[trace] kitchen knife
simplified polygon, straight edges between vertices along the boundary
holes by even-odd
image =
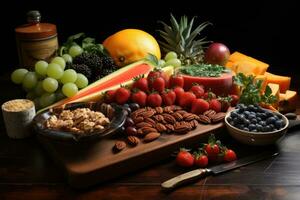
[[[275,156],[279,154],[277,151],[273,150],[272,151],[268,151],[258,154],[240,159],[232,162],[219,165],[209,168],[198,169],[185,173],[173,178],[166,181],[161,184],[164,190],[165,189],[172,189],[178,186],[192,181],[201,178],[203,178],[210,175],[215,175],[231,170],[262,160],[268,158]]]

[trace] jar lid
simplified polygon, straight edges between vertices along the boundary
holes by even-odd
[[[18,37],[24,39],[40,39],[49,37],[54,36],[57,34],[56,25],[48,23],[40,23],[41,17],[40,12],[38,11],[29,11],[27,14],[27,24],[19,26],[20,27],[15,28],[15,31]]]

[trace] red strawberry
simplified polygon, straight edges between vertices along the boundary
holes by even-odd
[[[195,99],[192,103],[192,105],[191,112],[195,114],[201,114],[209,109],[209,103],[203,99]]]
[[[215,99],[211,99],[213,100],[210,100],[209,104],[209,108],[217,112],[217,113],[220,112],[221,112],[221,107],[222,109],[221,105],[222,106],[219,100]]]
[[[196,97],[192,92],[185,92],[181,94],[180,93],[179,100],[178,102],[181,107],[186,107],[186,108],[191,106],[193,101],[197,98]]]
[[[159,77],[155,79],[152,83],[152,88],[156,91],[160,93],[162,93],[165,89],[165,80],[161,77]]]
[[[151,91],[153,88],[153,83],[156,78],[160,77],[160,71],[150,71],[147,77],[148,85],[149,90]]]
[[[110,103],[114,102],[114,101],[116,90],[109,90],[107,91],[106,91],[104,95],[104,99],[105,103]]]
[[[165,87],[168,88],[169,88],[169,80],[170,82],[169,78],[170,79],[168,75],[163,71],[161,69],[160,73],[160,77],[162,77],[165,81]]]
[[[232,107],[236,106],[239,100],[239,97],[236,95],[230,95],[232,99],[231,102],[231,106],[234,106]]]
[[[132,89],[137,89],[141,90],[145,92],[148,92],[149,91],[148,84],[148,80],[142,76],[140,77],[138,77],[134,79],[136,81],[133,84]]]
[[[150,93],[152,94],[148,95],[147,100],[147,105],[151,107],[157,107],[161,106],[162,102],[162,98],[159,94],[155,93]]]
[[[168,91],[164,91],[162,94],[162,99],[165,106],[174,105],[176,98],[176,93],[172,90],[166,90]]]
[[[134,93],[131,96],[131,97],[132,102],[139,104],[140,107],[144,107],[146,104],[147,98],[147,94],[143,91],[138,91]]]
[[[217,98],[216,97],[216,95],[212,92],[205,92],[203,96],[203,98],[208,100],[213,99]]]
[[[183,88],[184,86],[184,78],[180,75],[172,75],[170,78],[170,88],[179,87]]]
[[[172,90],[175,92],[176,96],[176,102],[178,105],[179,101],[180,95],[184,93],[185,92],[183,88],[181,87],[176,87]]]
[[[201,98],[204,94],[205,92],[202,86],[198,85],[193,85],[190,90],[192,92],[196,95],[197,98]]]
[[[118,89],[117,88],[115,95],[115,102],[122,105],[123,104],[124,104],[129,100],[130,96],[130,91],[126,88],[122,87]]]

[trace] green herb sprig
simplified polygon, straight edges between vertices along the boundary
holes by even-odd
[[[238,73],[233,79],[234,79],[234,83],[241,87],[241,95],[239,101],[239,102],[247,105],[254,104],[264,103],[268,105],[275,103],[278,100],[276,96],[272,95],[272,91],[270,87],[267,85],[265,90],[264,93],[261,93],[262,89],[262,85],[263,81],[261,80],[255,80],[255,77],[251,75],[247,76],[242,73]]]
[[[93,53],[100,55],[107,56],[109,55],[108,51],[104,48],[102,44],[97,44],[95,39],[90,37],[86,37],[85,33],[79,33],[68,37],[67,41],[59,48],[58,53],[61,57],[64,54],[68,53],[69,49],[73,46],[75,45],[79,45],[84,51],[84,52]]]
[[[208,64],[197,64],[193,65],[187,66],[180,68],[180,71],[181,73],[193,76],[212,77],[220,77],[223,73],[227,73],[231,71],[227,69],[224,66]]]

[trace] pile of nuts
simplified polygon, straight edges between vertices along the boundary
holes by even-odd
[[[147,107],[138,109],[131,113],[129,118],[127,118],[127,121],[132,121],[127,127],[125,131],[126,140],[128,144],[132,146],[136,146],[142,141],[147,143],[153,141],[157,139],[164,133],[173,134],[171,133],[180,134],[185,134],[197,127],[199,123],[204,124],[217,123],[221,121],[225,118],[226,113],[222,112],[217,113],[213,110],[209,110],[204,113],[200,115],[193,114],[186,111],[181,107],[176,105],[161,107],[150,108],[152,107]],[[114,147],[115,150],[119,151],[123,150],[126,146],[126,141],[117,141]]]
[[[105,129],[105,125],[106,127],[110,122],[109,118],[106,117],[102,112],[94,111],[93,111],[88,108],[78,108],[74,110],[63,110],[59,113],[54,114],[47,119],[45,123],[45,127],[51,129],[56,130],[69,131],[75,134],[89,134],[93,132],[97,132]]]

